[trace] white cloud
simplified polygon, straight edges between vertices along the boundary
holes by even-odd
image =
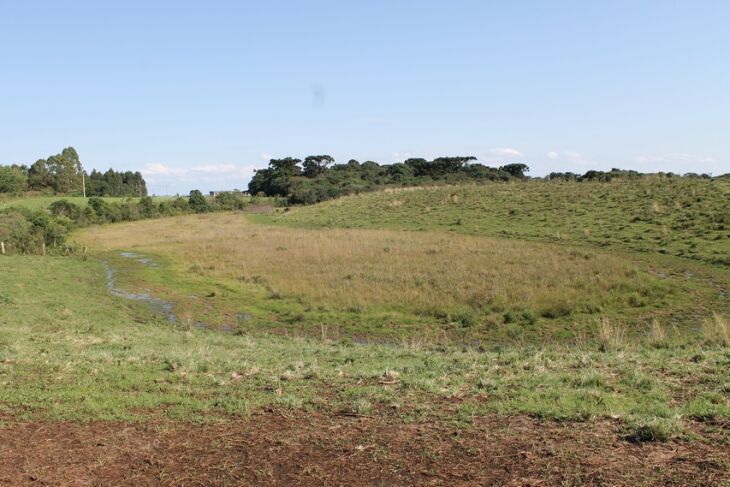
[[[237,180],[248,179],[252,176],[255,166],[251,165],[217,164],[203,165],[199,165],[188,168],[170,166],[160,163],[149,163],[141,172],[150,182],[194,182],[198,181],[209,182],[234,182]]]
[[[209,165],[195,166],[191,168],[191,172],[194,172],[206,174],[228,174],[234,172],[238,170],[233,164],[220,164],[218,165]]]
[[[160,175],[165,176],[182,176],[186,174],[187,170],[180,168],[175,168],[167,166],[161,163],[152,163],[146,165],[145,169],[141,171],[143,175],[148,176],[156,176]]]
[[[555,161],[562,161],[573,165],[582,166],[587,166],[593,163],[584,157],[581,153],[570,150],[565,151],[549,151],[546,155],[548,159]]]
[[[491,155],[506,158],[518,158],[526,156],[524,153],[516,149],[512,148],[493,148],[488,151]]]
[[[261,160],[268,162],[269,161],[272,159],[273,159],[273,155],[268,153],[263,152],[260,155]]]
[[[636,157],[636,162],[641,163],[680,163],[703,164],[712,164],[716,163],[716,159],[712,157],[701,156],[685,153],[668,153],[670,154],[656,155],[644,155]]]

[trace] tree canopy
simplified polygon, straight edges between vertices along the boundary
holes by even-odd
[[[59,154],[50,156],[46,159],[39,159],[29,167],[16,165],[8,166],[0,166],[0,193],[17,193],[27,190],[58,194],[82,194],[84,181],[86,185],[86,195],[91,196],[132,196],[141,197],[147,195],[146,184],[140,172],[116,172],[112,168],[103,173],[93,170],[89,176],[84,171],[77,151],[72,147],[67,147]]]

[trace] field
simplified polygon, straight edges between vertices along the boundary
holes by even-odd
[[[219,214],[117,225],[85,231],[75,240],[94,249],[131,250],[163,260],[166,267],[140,265],[136,260],[107,256],[133,280],[139,275],[156,286],[153,293],[176,303],[182,315],[193,321],[216,325],[237,324],[236,314],[249,313],[252,319],[243,324],[245,330],[256,328],[271,331],[273,313],[277,330],[298,330],[318,337],[322,325],[338,335],[393,341],[417,336],[458,338],[463,341],[485,340],[512,343],[516,339],[534,342],[568,340],[595,337],[601,320],[609,320],[639,339],[645,338],[656,321],[673,333],[692,336],[702,321],[728,305],[717,289],[726,285],[727,272],[669,258],[655,258],[651,263],[628,255],[554,244],[430,232],[402,232],[390,230],[321,230],[255,225],[243,214]],[[212,294],[210,308],[204,311],[192,295]],[[190,288],[188,293],[175,292],[184,281]],[[144,282],[130,282],[131,287],[145,287]]]
[[[0,210],[7,208],[25,208],[31,210],[37,210],[46,209],[55,201],[63,199],[80,206],[85,207],[87,203],[88,199],[80,196],[32,196],[28,197],[8,198],[0,198]],[[103,199],[110,202],[122,202],[126,200],[126,197],[104,197]]]
[[[381,484],[715,485],[730,481],[730,336],[728,292],[727,184],[721,181],[681,180],[651,184],[644,180],[600,185],[534,182],[379,192],[271,214],[217,213],[100,226],[78,231],[73,237],[88,253],[69,257],[6,256],[0,260],[0,415],[6,433],[0,443],[0,481],[9,485],[79,481],[114,484]]]

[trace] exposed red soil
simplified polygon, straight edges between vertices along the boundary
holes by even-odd
[[[49,422],[8,422],[0,432],[0,485],[416,485],[717,485],[730,480],[730,449],[722,440],[633,444],[622,439],[615,423],[604,421],[581,423],[554,423],[523,417],[477,419],[472,427],[462,428],[436,423],[403,423],[393,419],[335,417],[318,414],[262,412],[245,419],[206,425],[164,421],[139,423],[95,422],[86,424]]]

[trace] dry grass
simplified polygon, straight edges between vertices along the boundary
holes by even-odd
[[[625,327],[616,324],[606,317],[602,317],[599,321],[598,334],[598,338],[601,349],[605,351],[616,351],[624,349],[627,343],[626,332]]]
[[[713,316],[704,320],[703,325],[703,332],[706,342],[712,344],[724,346],[730,346],[730,326],[726,318],[717,313],[713,313]]]
[[[530,309],[549,317],[570,315],[578,303],[589,301],[602,305],[629,289],[633,292],[645,285],[646,275],[637,272],[627,260],[606,253],[577,250],[565,246],[453,234],[380,230],[310,230],[257,225],[248,222],[243,214],[209,214],[115,225],[91,229],[77,236],[77,240],[96,248],[135,249],[172,256],[184,270],[210,277],[235,279],[267,285],[274,296],[299,297],[314,305],[327,305],[343,309],[362,310],[373,307],[389,307],[427,313],[445,309],[470,309],[483,310]]]
[[[651,328],[649,331],[647,338],[648,344],[655,347],[660,347],[668,345],[668,338],[666,330],[662,324],[655,318],[652,322]]]

